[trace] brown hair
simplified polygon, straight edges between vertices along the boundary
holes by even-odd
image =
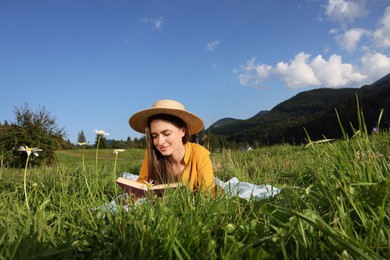
[[[172,115],[164,114],[159,114],[152,116],[148,119],[148,123],[145,130],[146,140],[147,144],[147,148],[149,152],[149,159],[148,179],[153,181],[157,183],[166,183],[170,182],[175,181],[173,177],[172,170],[171,166],[167,157],[162,155],[154,145],[152,136],[151,135],[150,125],[152,121],[157,119],[165,121],[172,124],[178,128],[185,128],[186,133],[182,139],[183,144],[186,144],[191,138],[187,127],[184,121],[178,117]]]

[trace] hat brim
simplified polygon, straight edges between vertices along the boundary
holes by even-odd
[[[130,117],[129,122],[130,126],[136,131],[141,133],[145,133],[145,129],[148,123],[148,120],[151,116],[159,114],[167,114],[175,116],[181,118],[185,123],[188,129],[189,134],[192,135],[199,133],[203,129],[204,125],[203,120],[194,114],[190,112],[178,109],[166,108],[150,108],[148,109],[142,110],[136,113]]]

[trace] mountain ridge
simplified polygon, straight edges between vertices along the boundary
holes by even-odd
[[[390,73],[382,78],[369,85],[366,85],[359,88],[343,88],[339,89],[323,88],[315,89],[301,92],[290,98],[278,104],[269,111],[261,111],[247,119],[223,118],[214,123],[206,130],[217,136],[223,136],[229,141],[249,143],[257,142],[270,144],[284,142],[288,139],[288,142],[301,142],[306,138],[304,128],[308,128],[314,132],[316,137],[320,138],[329,134],[330,136],[339,137],[336,133],[339,132],[335,110],[339,111],[342,115],[346,115],[346,120],[354,121],[351,116],[354,112],[356,117],[356,97],[362,100],[362,105],[370,111],[369,117],[373,117],[373,113],[377,113],[375,118],[379,115],[380,109],[386,108],[385,111],[390,109],[388,102],[385,98],[390,92]],[[320,129],[314,124],[323,125],[330,125],[323,128],[328,132],[319,133]],[[335,126],[331,127],[329,122],[322,122],[322,120],[333,120]],[[386,122],[388,113],[386,112],[384,118]],[[372,124],[371,119],[368,123]]]

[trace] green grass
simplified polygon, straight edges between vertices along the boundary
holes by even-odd
[[[390,255],[390,162],[390,136],[388,132],[370,135],[363,129],[355,137],[329,143],[311,143],[307,148],[285,145],[260,148],[249,152],[227,151],[211,154],[216,176],[225,181],[233,177],[256,184],[271,184],[282,189],[281,193],[269,199],[258,201],[249,201],[220,194],[214,199],[182,190],[177,190],[152,203],[144,203],[134,208],[129,200],[129,212],[118,206],[116,215],[95,209],[114,199],[120,192],[113,181],[123,171],[135,173],[139,171],[145,150],[128,150],[118,155],[116,168],[114,173],[115,155],[112,150],[99,150],[98,169],[96,173],[95,149],[63,151],[56,152],[59,160],[57,166],[27,169],[27,182],[30,211],[26,207],[23,189],[23,169],[0,168],[0,259],[67,259],[71,258],[150,259],[360,259],[388,259]]]

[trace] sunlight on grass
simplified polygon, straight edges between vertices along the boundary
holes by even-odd
[[[98,159],[96,150],[86,147],[79,150],[57,151],[59,161],[56,166],[31,168],[26,182],[30,210],[25,210],[23,170],[1,167],[0,192],[0,259],[54,258],[67,259],[72,258],[149,259],[157,257],[167,259],[345,259],[387,259],[390,254],[390,178],[390,133],[382,130],[375,132],[365,129],[362,117],[353,137],[345,136],[345,140],[319,141],[310,141],[308,146],[281,145],[256,149],[247,152],[226,150],[211,154],[215,175],[225,181],[233,177],[255,184],[269,184],[282,189],[281,193],[268,199],[247,201],[239,198],[230,198],[221,193],[214,199],[205,196],[201,193],[194,194],[185,189],[178,189],[153,202],[145,202],[137,206],[131,201],[121,200],[128,208],[117,205],[115,215],[101,207],[117,197],[115,180],[122,172],[139,173],[145,150],[131,149],[115,153],[110,149],[100,149]],[[96,163],[99,159],[99,178],[96,178]]]

